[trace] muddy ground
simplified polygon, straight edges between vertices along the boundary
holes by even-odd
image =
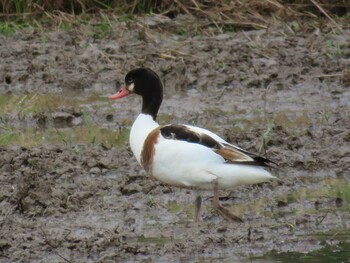
[[[328,27],[305,29],[289,25],[272,25],[266,30],[221,33],[216,29],[199,30],[191,17],[179,16],[172,20],[161,17],[140,18],[136,21],[110,21],[111,28],[100,20],[65,30],[19,32],[12,36],[0,36],[0,89],[2,108],[0,130],[3,141],[0,150],[0,262],[257,262],[350,262],[350,49],[350,31],[346,27],[342,34]],[[243,223],[226,221],[213,212],[210,205],[211,193],[204,193],[203,221],[199,223],[192,222],[194,194],[190,191],[166,186],[146,176],[132,155],[127,143],[127,133],[140,108],[140,98],[133,97],[112,103],[105,98],[121,85],[127,71],[138,66],[147,66],[158,72],[165,85],[166,95],[159,117],[159,123],[190,123],[211,129],[230,141],[252,152],[261,153],[279,164],[280,169],[274,172],[280,180],[255,186],[246,186],[222,192],[221,201],[228,209],[245,219]],[[70,139],[81,135],[76,130],[89,126],[85,113],[93,124],[92,133],[108,132],[113,135],[90,140],[89,133],[86,140]],[[28,98],[44,104],[33,109],[18,102]],[[71,132],[74,136],[50,141],[50,131],[59,135]],[[5,141],[9,129],[13,132],[11,141]],[[40,138],[30,139],[28,133],[40,134]]]

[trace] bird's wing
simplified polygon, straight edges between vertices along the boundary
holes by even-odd
[[[273,163],[273,162],[263,157],[258,156],[248,152],[234,145],[230,144],[220,137],[213,133],[205,129],[187,125],[176,125],[172,124],[159,127],[159,130],[162,136],[167,139],[185,141],[191,143],[196,143],[204,146],[209,148],[219,155],[223,157],[228,163],[235,163],[251,165],[264,166],[269,166],[269,163]]]

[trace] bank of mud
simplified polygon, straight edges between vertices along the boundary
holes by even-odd
[[[1,36],[0,54],[2,58],[0,67],[1,117],[1,136],[5,135],[9,128],[15,127],[13,140],[0,148],[0,261],[5,262],[122,262],[144,261],[148,262],[227,261],[257,259],[273,261],[277,253],[321,251],[320,259],[328,256],[321,253],[326,248],[343,251],[348,248],[350,208],[350,119],[348,69],[350,62],[349,30],[341,34],[325,30],[300,31],[293,32],[288,26],[272,26],[267,30],[222,33],[212,32],[196,32],[189,17],[180,16],[173,20],[157,17],[140,19],[136,22],[114,22],[108,36],[100,39],[95,23],[60,32],[40,32],[19,33],[10,37]],[[127,145],[127,133],[133,120],[140,110],[140,102],[137,97],[111,104],[104,98],[122,84],[126,71],[138,66],[148,66],[158,72],[165,85],[165,100],[161,108],[160,123],[189,123],[208,128],[218,133],[231,142],[253,152],[260,152],[280,164],[280,170],[274,171],[280,180],[261,185],[242,187],[222,192],[222,202],[226,207],[244,218],[244,223],[227,222],[211,210],[211,193],[205,193],[203,222],[192,223],[194,194],[190,191],[166,186],[146,176],[138,165]],[[49,144],[50,132],[62,133],[71,132],[78,136],[77,130],[89,126],[86,117],[92,121],[96,138],[92,143],[88,128],[85,143],[64,139]],[[40,105],[11,107],[7,103],[35,97],[31,100]],[[119,138],[117,142],[108,137],[98,138],[98,129],[107,130]],[[27,132],[40,134],[40,138],[26,145]],[[294,256],[296,261],[302,254],[286,254]]]

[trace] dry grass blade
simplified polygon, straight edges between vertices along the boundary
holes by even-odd
[[[314,0],[311,0],[312,3],[327,17],[337,28],[341,33],[344,33],[341,27],[336,23],[334,19],[330,17],[326,11]]]
[[[191,12],[179,1],[178,0],[174,0],[174,1],[181,9],[182,10],[186,13],[192,16]]]
[[[163,59],[170,60],[176,60],[176,57],[165,53],[160,53],[162,54],[158,54],[159,57]]]

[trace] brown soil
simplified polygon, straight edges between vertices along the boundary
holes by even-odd
[[[189,123],[208,128],[220,134],[233,143],[253,152],[262,152],[281,165],[275,173],[281,180],[261,185],[241,187],[222,193],[222,202],[229,209],[244,218],[244,223],[229,222],[216,215],[210,207],[211,193],[205,193],[203,222],[192,223],[194,193],[190,191],[165,186],[146,176],[135,160],[125,141],[119,146],[112,147],[104,144],[70,144],[40,145],[35,147],[5,146],[0,148],[0,262],[7,262],[210,262],[230,262],[262,257],[273,262],[271,251],[278,253],[294,251],[304,253],[329,247],[341,249],[344,241],[336,237],[345,234],[345,243],[350,237],[350,100],[349,77],[350,53],[350,30],[340,34],[317,29],[307,32],[286,26],[272,26],[267,30],[222,33],[196,32],[190,17],[180,16],[173,20],[157,16],[144,18],[131,22],[114,22],[110,34],[101,40],[98,36],[98,27],[94,23],[62,32],[41,32],[19,33],[10,37],[0,36],[0,94],[56,94],[71,99],[85,97],[98,98],[88,108],[93,124],[113,130],[127,130],[140,109],[140,99],[135,97],[112,103],[98,97],[110,94],[121,84],[127,71],[138,66],[150,67],[160,74],[166,89],[166,97],[161,109],[160,122]],[[51,112],[36,112],[23,116],[6,114],[7,124],[18,129],[42,129],[52,125],[61,130],[85,124],[73,119],[82,117],[78,105],[59,107]],[[54,119],[43,127],[45,119]]]

